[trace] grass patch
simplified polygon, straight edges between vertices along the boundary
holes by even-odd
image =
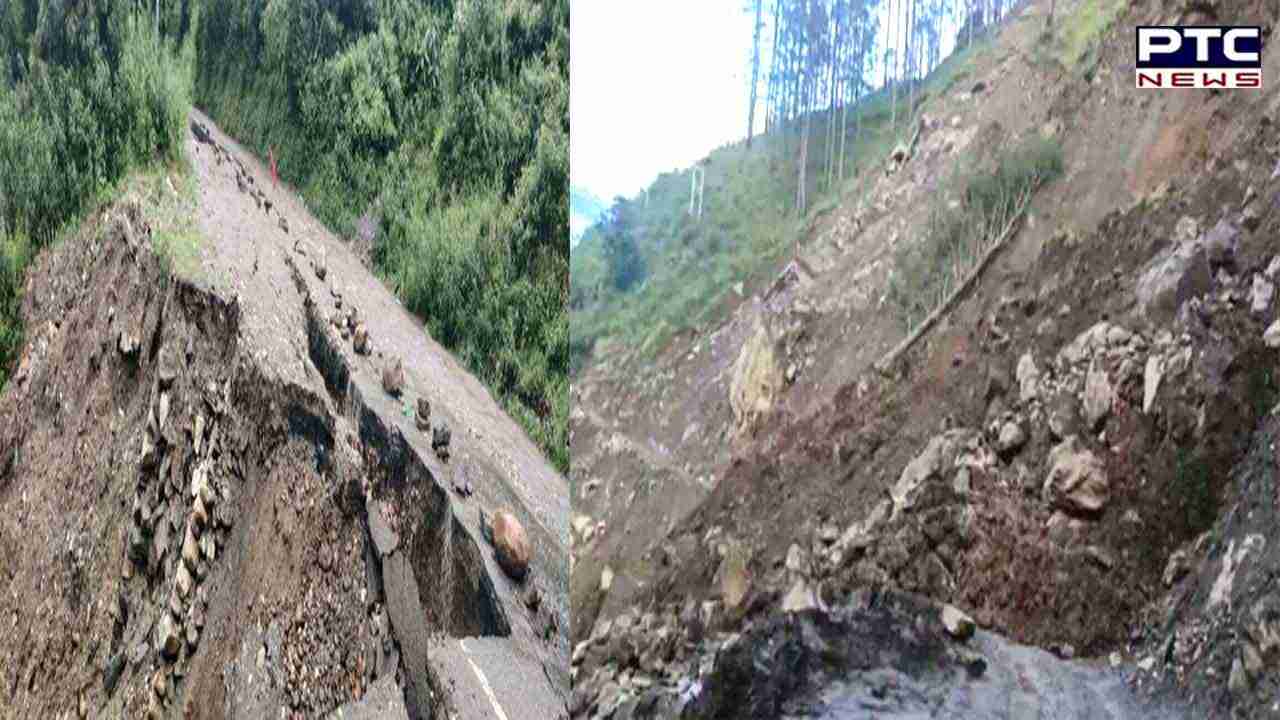
[[[1055,19],[1053,44],[1057,60],[1069,71],[1091,68],[1096,62],[1098,45],[1124,8],[1125,4],[1122,0],[1080,0],[1077,8],[1072,12]]]
[[[888,299],[908,333],[948,299],[1010,223],[1023,211],[1038,188],[1062,173],[1063,162],[1060,144],[1037,135],[1023,142],[998,158],[992,168],[975,168],[958,165],[943,192],[937,193],[930,208],[924,239],[919,243],[901,248],[896,255],[888,290]]]

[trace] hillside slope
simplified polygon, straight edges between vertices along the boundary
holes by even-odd
[[[339,709],[351,717],[556,717],[564,714],[567,695],[567,487],[524,432],[337,239],[323,229],[287,187],[273,188],[270,174],[195,111],[186,146],[192,177],[172,176],[90,218],[81,234],[40,255],[23,298],[28,336],[14,380],[0,398],[0,570],[10,591],[0,598],[1,717],[325,717]],[[518,581],[501,568],[481,520],[505,507],[528,532],[528,575]],[[353,310],[367,332],[372,352],[356,354],[344,323]],[[404,363],[399,398],[384,391],[383,371],[395,361]],[[161,234],[155,198],[187,220]],[[432,450],[435,430],[451,429],[448,458]],[[419,399],[430,400],[430,420],[419,426]]]
[[[599,357],[573,385],[574,570],[574,716],[595,717],[618,705],[641,717],[799,716],[844,717],[832,687],[912,686],[900,693],[871,690],[886,718],[916,712],[913,696],[977,692],[964,675],[930,676],[914,663],[862,657],[824,636],[823,624],[883,623],[885,658],[901,651],[891,638],[918,631],[930,657],[1006,677],[1010,655],[987,644],[958,643],[940,629],[938,607],[949,603],[1009,641],[1121,667],[1125,683],[1187,708],[1193,717],[1257,716],[1272,690],[1269,593],[1259,580],[1273,569],[1269,531],[1258,530],[1259,458],[1272,430],[1274,309],[1277,93],[1139,93],[1132,87],[1132,27],[1138,24],[1275,22],[1275,10],[1260,3],[1129,5],[1084,1],[1058,4],[1058,41],[1040,38],[1049,2],[1031,2],[1018,9],[973,63],[970,79],[922,103],[918,143],[904,161],[860,178],[869,192],[814,218],[801,237],[800,262],[730,298],[725,321],[676,337],[649,367],[620,353]],[[1064,174],[1037,192],[1012,238],[948,315],[883,375],[871,368],[907,335],[889,293],[903,251],[929,236],[930,207],[947,202],[954,162],[992,163],[1028,136],[1050,137],[1063,148]],[[1021,686],[1039,710],[991,709],[989,717],[1091,717],[1099,696],[1065,699],[1033,679]],[[1143,717],[1153,711],[1120,703],[1107,717]],[[908,608],[876,618],[880,600]],[[1082,665],[1056,660],[1058,673],[1083,673]],[[1280,67],[1280,53],[1266,53],[1265,73]]]

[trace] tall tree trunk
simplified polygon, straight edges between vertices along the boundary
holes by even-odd
[[[755,23],[753,33],[753,42],[752,65],[750,96],[750,102],[748,114],[748,130],[746,146],[750,149],[754,128],[754,117],[757,99],[760,57],[760,49],[761,17],[763,0],[755,0]]]

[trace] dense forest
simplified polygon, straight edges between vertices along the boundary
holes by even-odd
[[[433,336],[456,353],[485,380],[562,471],[568,468],[568,119],[569,0],[205,0],[197,36],[196,104],[211,114],[221,127],[264,156],[272,149],[282,177],[297,186],[315,213],[335,231],[350,236],[361,216],[377,219],[381,237],[373,250],[375,266],[411,310],[424,318]]]
[[[64,0],[10,0],[0,5],[0,274],[0,367],[10,367],[21,336],[16,320],[17,294],[27,259],[134,166],[157,161],[180,162],[187,109],[194,102],[252,151],[277,157],[281,178],[296,186],[314,212],[336,232],[349,237],[362,217],[379,230],[372,256],[377,270],[432,333],[487,383],[561,470],[567,470],[569,249],[568,244],[568,0]]]

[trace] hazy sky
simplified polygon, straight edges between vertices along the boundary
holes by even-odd
[[[691,165],[717,147],[745,136],[751,18],[743,10],[744,0],[571,0],[571,185],[587,189],[609,203],[615,195],[633,196],[662,172]]]

